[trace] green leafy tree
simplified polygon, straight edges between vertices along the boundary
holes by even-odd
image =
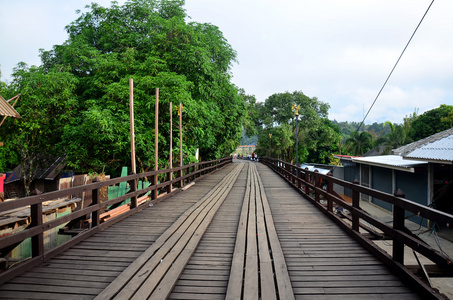
[[[372,148],[372,135],[369,133],[365,131],[359,132],[356,131],[352,132],[351,137],[346,140],[345,142],[346,150],[350,155],[361,156]]]
[[[453,105],[448,105],[442,104],[440,107],[430,110],[422,114],[412,121],[411,126],[409,133],[409,137],[414,141],[416,141],[424,138],[447,129],[451,128],[451,124],[447,121],[441,121],[444,120],[448,120],[449,116],[453,110]]]
[[[66,148],[69,165],[81,171],[100,171],[105,168],[112,173],[129,162],[129,123],[128,80],[133,77],[134,85],[136,148],[139,169],[145,170],[154,165],[154,99],[156,87],[160,91],[159,120],[159,149],[168,149],[169,119],[168,106],[170,102],[183,104],[184,156],[192,162],[196,147],[200,149],[201,158],[208,159],[228,155],[239,144],[246,107],[246,99],[230,81],[231,66],[236,60],[236,53],[227,42],[220,30],[215,25],[186,22],[187,16],[183,7],[184,1],[132,0],[121,6],[114,4],[108,9],[95,4],[89,6],[90,10],[66,27],[69,37],[64,44],[54,46],[53,50],[40,52],[45,72],[66,71],[76,77],[77,115],[64,125],[61,145]],[[159,150],[160,166],[167,165],[168,150]],[[178,142],[176,131],[174,145]]]
[[[447,116],[441,118],[441,122],[447,124],[448,128],[452,128],[453,126],[453,109],[451,110],[449,111],[451,112],[448,112]]]
[[[269,146],[270,139],[267,135],[273,131],[272,142],[273,154],[289,161],[293,161],[296,155],[295,150],[296,134],[299,145],[299,161],[316,162],[325,162],[330,154],[328,148],[334,149],[338,149],[338,143],[340,135],[339,129],[330,122],[327,118],[329,105],[319,100],[315,97],[311,98],[307,96],[300,91],[273,94],[265,100],[264,104],[260,103],[256,104],[257,118],[255,124],[257,128],[264,128],[264,132],[259,135],[259,149],[263,149],[264,156]],[[293,109],[293,105],[300,106],[298,131],[296,133],[296,117]],[[294,143],[282,142],[277,142],[280,140],[285,140],[288,127],[292,132],[291,138]],[[276,147],[283,147],[287,147],[283,149]],[[283,134],[282,138],[278,134]]]
[[[42,68],[36,67],[28,68],[26,64],[20,62],[13,75],[14,80],[10,88],[14,93],[21,92],[20,100],[14,107],[23,118],[17,119],[8,118],[0,129],[5,142],[3,151],[17,154],[15,158],[7,163],[7,167],[13,167],[15,163],[20,165],[22,177],[27,195],[29,194],[31,184],[38,169],[48,167],[58,155],[65,155],[64,150],[58,148],[63,132],[63,125],[75,118],[78,104],[75,92],[77,84],[77,77],[67,72],[45,72]]]
[[[239,93],[245,103],[247,112],[244,118],[243,119],[243,127],[245,131],[245,133],[249,136],[255,136],[257,133],[257,127],[255,121],[259,119],[259,111],[257,105],[256,97],[253,95],[247,95],[243,89],[239,89]]]
[[[333,153],[338,153],[339,149],[340,135],[340,130],[338,126],[334,125],[331,121],[324,117],[323,122],[321,127],[320,127],[311,134],[311,138],[316,139],[317,143],[316,142],[314,151],[307,151],[306,157],[299,150],[299,157],[303,157],[305,161],[310,162],[315,162],[325,164],[329,164],[333,158]]]
[[[385,148],[383,154],[391,154],[392,149],[395,149],[407,143],[407,131],[405,130],[405,126],[400,124],[392,123],[389,121],[387,121],[383,124],[389,126],[390,130],[390,133],[386,134],[381,140],[381,144],[385,146]]]
[[[277,158],[285,160],[289,160],[291,159],[288,155],[290,151],[294,146],[295,142],[293,138],[293,128],[288,124],[282,124],[282,125],[266,129],[259,132],[258,139],[257,152],[259,156],[267,156],[270,150],[271,151],[270,156],[274,158]],[[268,136],[272,133],[272,137]]]

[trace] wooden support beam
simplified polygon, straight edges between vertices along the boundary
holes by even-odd
[[[169,163],[169,169],[171,170],[173,167],[173,136],[172,132],[173,128],[172,115],[172,103],[171,101],[169,105],[170,121],[170,140]],[[167,173],[167,181],[171,181],[173,178],[173,172],[171,171]],[[167,192],[170,193],[172,192],[172,184],[169,184],[167,188]]]
[[[354,189],[352,192],[352,206],[355,208],[359,209],[360,207],[360,193],[356,190]],[[359,216],[356,215],[358,214],[353,214],[352,219],[352,230],[358,232],[359,232],[360,225],[360,221]],[[353,183],[358,186],[359,182],[356,178]]]
[[[35,257],[40,256],[44,254],[44,249],[43,234],[42,232],[38,234],[33,236],[32,235],[31,241],[32,253],[32,257]],[[31,227],[37,227],[42,225],[42,203],[36,203],[38,204],[31,205],[30,210],[31,208]]]
[[[179,130],[180,156],[180,167],[184,166],[183,165],[183,151],[182,140],[183,136],[182,131],[182,113],[183,107],[181,102],[179,105],[178,113],[179,119]],[[179,172],[179,177],[182,178],[183,176],[183,169],[181,168]],[[180,185],[181,189],[184,186],[184,182],[181,178]]]
[[[154,170],[157,171],[158,169],[158,137],[159,133],[158,128],[159,108],[159,88],[156,88],[155,109],[155,145]],[[153,190],[152,195],[152,199],[157,199],[158,194],[158,190],[157,188]],[[153,180],[154,185],[157,186],[158,182],[158,175],[154,175]]]
[[[405,225],[405,210],[397,205],[393,205],[393,229],[398,230],[404,231]],[[393,259],[397,262],[404,265],[404,243],[398,239],[393,239]],[[399,189],[393,194],[397,197],[405,198],[405,194]]]

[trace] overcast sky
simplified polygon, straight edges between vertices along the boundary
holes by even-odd
[[[219,27],[228,41],[237,52],[239,63],[234,65],[232,72],[234,83],[261,101],[275,93],[297,90],[330,104],[329,118],[341,121],[361,121],[371,105],[385,80],[432,0],[278,0],[186,0],[187,14],[196,22],[211,23]],[[453,0],[436,0],[424,20],[391,78],[367,118],[366,123],[390,121],[400,123],[417,108],[420,114],[443,104],[453,105]],[[92,2],[84,0],[0,0],[0,65],[3,81],[8,81],[13,68],[22,60],[30,65],[40,65],[39,48],[50,50],[54,44],[61,44],[68,38],[63,28],[78,17],[75,11]],[[104,6],[110,6],[109,0],[94,1]]]

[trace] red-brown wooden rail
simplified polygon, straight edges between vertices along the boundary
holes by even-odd
[[[447,276],[453,276],[453,264],[449,257],[431,247],[407,229],[404,224],[406,210],[412,213],[444,227],[451,227],[453,223],[453,215],[448,214],[417,203],[401,197],[397,192],[393,195],[359,185],[357,180],[353,183],[332,177],[331,172],[327,175],[301,168],[280,160],[268,158],[263,158],[259,160],[267,165],[284,178],[296,189],[331,218],[377,257],[387,264],[391,269],[402,277],[405,281],[418,287],[423,294],[431,295],[432,289],[404,266],[404,246],[409,247],[428,258],[444,271]],[[393,227],[373,217],[360,208],[359,194],[365,194],[393,205]],[[385,236],[393,239],[393,252],[391,256],[372,241],[369,236],[360,232],[360,220],[363,220],[382,231]],[[333,183],[352,190],[352,204],[347,203],[333,191]],[[352,222],[346,221],[333,212],[334,204],[348,210],[352,216]],[[319,184],[320,178],[327,183],[327,190],[322,189]],[[320,196],[327,200],[327,205],[321,204]]]
[[[0,252],[2,256],[7,255],[1,251],[13,247],[28,238],[32,239],[31,246],[32,258],[21,264],[0,274],[0,284],[1,284],[55,256],[97,232],[122,220],[128,216],[141,210],[147,206],[146,204],[158,202],[179,192],[183,185],[199,179],[205,175],[223,167],[232,162],[232,157],[191,164],[162,170],[148,172],[110,179],[72,188],[21,198],[0,203],[0,213],[10,210],[23,208],[29,206],[31,219],[30,224],[26,229],[17,233],[0,238]],[[92,205],[45,223],[42,222],[42,206],[43,202],[60,198],[66,197],[88,191],[92,191]],[[43,233],[58,226],[91,214],[91,227],[56,248],[44,251]],[[101,203],[100,198],[100,188],[116,185],[122,182],[128,182],[130,187],[129,193]],[[110,206],[120,203],[127,199],[132,199],[128,210],[121,214],[105,222],[101,222],[101,213]],[[168,191],[169,185],[178,185],[179,189],[173,189],[172,192],[146,202],[143,206],[137,204],[137,197],[151,191]],[[164,180],[158,184],[139,190],[135,187],[139,178],[150,178],[158,176]],[[170,174],[178,174],[179,176],[170,180]]]

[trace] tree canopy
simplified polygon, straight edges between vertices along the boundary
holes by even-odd
[[[412,121],[410,129],[408,134],[411,139],[415,141],[419,140],[452,127],[453,113],[453,105],[448,105],[442,104],[440,107],[427,111],[419,116],[414,120]]]
[[[199,147],[201,158],[208,159],[227,155],[239,144],[246,107],[245,99],[231,82],[230,70],[236,59],[236,53],[228,43],[219,28],[213,25],[186,21],[187,16],[183,6],[185,1],[155,0],[131,0],[120,6],[115,2],[107,9],[94,3],[73,22],[65,28],[69,36],[66,42],[48,51],[41,50],[42,66],[29,68],[24,64],[19,64],[14,73],[11,92],[22,92],[22,100],[18,105],[18,110],[25,118],[20,122],[12,121],[2,133],[7,136],[11,146],[19,143],[23,137],[18,132],[31,136],[35,129],[37,134],[30,139],[37,143],[46,144],[56,153],[67,156],[67,165],[79,171],[108,171],[113,173],[124,165],[130,165],[129,108],[129,77],[134,79],[136,149],[139,169],[144,170],[154,165],[154,103],[156,87],[160,90],[159,121],[159,162],[162,167],[167,164],[169,136],[169,103],[183,104],[184,157],[188,162],[193,160],[195,150]],[[178,142],[178,135],[175,131],[174,145]]]
[[[272,154],[281,158],[289,160],[293,160],[296,155],[295,151],[296,135],[299,143],[299,151],[298,156],[300,161],[324,163],[328,163],[332,153],[338,149],[338,145],[340,132],[338,127],[332,124],[327,118],[328,114],[329,105],[319,100],[316,97],[310,98],[300,91],[273,94],[267,98],[264,103],[258,103],[255,107],[255,125],[260,131],[258,145],[258,151],[261,151],[261,155],[266,155],[272,145]],[[296,116],[293,109],[294,105],[300,107],[298,121],[298,130],[296,133]],[[272,133],[272,138],[268,135]]]

